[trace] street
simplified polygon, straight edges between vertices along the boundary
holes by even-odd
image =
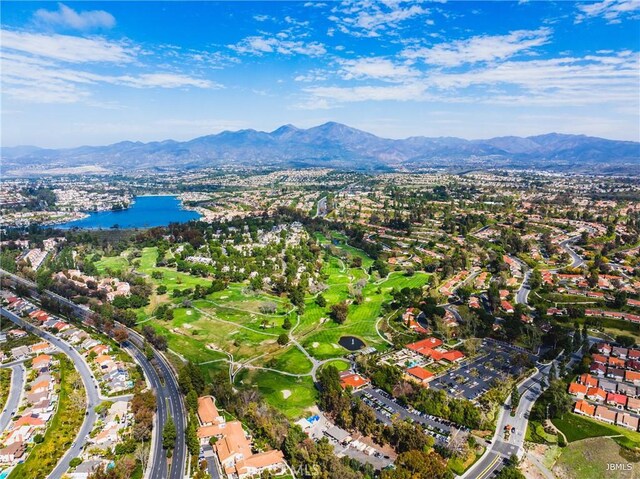
[[[98,384],[86,363],[78,351],[61,339],[30,324],[11,312],[1,308],[0,314],[10,320],[23,329],[48,341],[69,357],[73,362],[76,369],[81,376],[87,395],[87,413],[75,441],[60,460],[54,469],[49,475],[49,479],[59,479],[66,473],[69,468],[69,464],[72,459],[79,456],[90,433],[93,429],[97,416],[94,407],[100,404]]]
[[[151,385],[156,391],[158,411],[156,418],[154,443],[151,449],[156,452],[152,455],[153,463],[148,467],[149,471],[144,478],[153,479],[183,479],[186,463],[186,446],[185,441],[186,415],[177,380],[166,360],[159,352],[153,349],[155,361],[159,369],[159,373],[140,351],[129,341],[126,349],[141,366]],[[166,455],[162,448],[162,432],[167,417],[167,412],[172,415],[176,429],[176,439],[172,459],[172,470],[167,475],[167,466]],[[42,294],[70,308],[72,312],[82,320],[86,319],[91,312],[67,299],[54,293],[45,290]],[[0,275],[7,278],[28,288],[32,296],[36,298],[40,296],[34,283],[0,269]],[[142,337],[132,329],[127,328],[131,336],[143,341]],[[88,417],[93,417],[95,422],[95,413],[92,406]],[[66,454],[66,465],[74,457]],[[91,387],[91,392],[97,396],[98,388]],[[80,356],[80,361],[84,366],[84,370],[89,368]],[[93,404],[99,404],[98,400],[94,397]],[[51,476],[51,478],[61,477],[65,470],[58,476]],[[54,337],[59,343],[64,342]],[[88,436],[89,429],[83,437]],[[79,448],[76,443],[73,448]],[[30,324],[27,328],[34,328]],[[78,356],[77,351],[73,350]]]
[[[575,252],[569,245],[574,242],[578,240],[581,236],[575,236],[565,240],[560,243],[560,246],[571,256],[572,262],[570,266],[572,268],[576,268],[580,267],[584,265],[584,261],[582,257]]]
[[[12,417],[17,410],[23,392],[25,388],[26,371],[22,362],[11,366],[3,366],[12,369],[11,385],[6,404],[0,416],[0,435],[3,433],[11,421]]]

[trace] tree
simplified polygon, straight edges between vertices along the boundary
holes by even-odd
[[[288,344],[289,340],[289,338],[287,334],[285,333],[283,333],[278,336],[277,343],[282,346]]]
[[[316,304],[322,308],[326,307],[327,303],[326,299],[322,294],[318,294],[317,298],[316,299]]]
[[[340,324],[344,323],[346,321],[348,313],[348,306],[346,301],[342,301],[331,306],[331,315],[334,321]]]
[[[113,337],[116,342],[120,344],[127,340],[129,336],[129,334],[127,330],[123,328],[116,328],[113,333]]]
[[[453,477],[453,474],[447,469],[445,460],[440,455],[435,452],[426,452],[418,450],[412,450],[399,454],[395,462],[395,469],[391,470],[384,470],[381,475],[381,479],[448,479]]]
[[[508,465],[500,471],[496,477],[496,479],[525,479],[525,477],[515,465]]]
[[[515,415],[520,399],[521,396],[516,384],[514,384],[512,389],[511,396],[511,416]]]
[[[618,342],[622,347],[626,347],[627,348],[631,347],[636,343],[635,338],[635,337],[628,335],[617,335],[615,339],[616,339],[617,344]]]
[[[177,434],[174,422],[171,416],[169,416],[164,426],[163,431],[163,447],[166,449],[173,449],[177,436]]]

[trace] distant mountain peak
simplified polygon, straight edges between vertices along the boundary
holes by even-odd
[[[453,137],[430,138],[419,136],[396,140],[383,138],[335,121],[331,121],[304,130],[288,123],[270,132],[246,129],[209,135],[182,142],[169,140],[146,143],[125,141],[107,146],[70,148],[58,150],[30,147],[2,148],[3,171],[16,175],[27,174],[31,171],[64,166],[73,167],[95,165],[114,171],[124,171],[137,169],[214,167],[224,165],[254,166],[259,165],[298,167],[318,166],[351,169],[376,170],[410,169],[429,167],[458,169],[463,168],[539,168],[547,170],[603,172],[640,174],[640,143],[556,133],[526,137],[505,136],[481,140],[469,140]]]

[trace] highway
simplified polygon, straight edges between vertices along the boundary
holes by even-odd
[[[65,453],[48,477],[50,479],[60,479],[67,471],[71,460],[80,455],[87,439],[95,424],[97,417],[95,407],[100,404],[98,385],[91,371],[79,352],[64,341],[56,336],[38,328],[32,325],[8,310],[1,308],[0,314],[10,320],[23,329],[44,339],[55,346],[72,360],[76,369],[80,373],[87,397],[87,412],[76,439],[71,446]]]
[[[152,446],[152,456],[153,460],[145,474],[145,478],[154,479],[184,479],[187,457],[185,436],[186,424],[186,412],[175,374],[165,357],[152,347],[154,356],[153,361],[156,367],[148,360],[138,347],[142,345],[144,340],[140,334],[127,327],[131,339],[123,346],[141,366],[152,388],[156,391],[157,407],[157,413],[155,419],[155,442]],[[174,445],[171,470],[168,471],[166,455],[162,448],[162,432],[168,414],[172,415],[176,429],[176,441]],[[42,294],[69,308],[76,316],[83,320],[88,318],[92,312],[55,293],[45,290]],[[0,275],[15,284],[20,284],[29,289],[32,297],[39,298],[41,294],[34,283],[0,269]]]
[[[13,413],[16,412],[23,392],[25,388],[26,371],[22,362],[8,367],[12,370],[10,391],[6,404],[0,416],[0,436],[5,430],[11,421]]]

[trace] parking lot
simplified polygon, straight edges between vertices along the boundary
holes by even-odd
[[[389,452],[386,452],[377,447],[367,447],[359,436],[355,438],[351,436],[348,432],[336,426],[320,412],[316,421],[313,422],[311,426],[305,430],[309,437],[317,441],[323,438],[327,439],[334,449],[336,454],[340,457],[345,456],[355,459],[362,463],[370,463],[376,470],[381,470],[393,463],[395,456]]]
[[[518,376],[525,368],[513,360],[514,356],[523,353],[528,355],[533,363],[537,358],[525,350],[500,342],[484,338],[480,347],[481,354],[472,360],[463,364],[459,367],[430,382],[431,388],[445,391],[452,396],[472,400],[476,400],[490,388],[494,380],[503,376]]]
[[[386,424],[391,424],[391,418],[396,415],[403,419],[410,419],[425,426],[425,432],[434,437],[435,441],[441,444],[447,444],[449,436],[456,432],[457,428],[455,424],[440,418],[423,414],[414,409],[404,407],[382,390],[373,387],[369,387],[354,393],[354,396],[358,396],[367,404],[374,409],[377,419]]]

